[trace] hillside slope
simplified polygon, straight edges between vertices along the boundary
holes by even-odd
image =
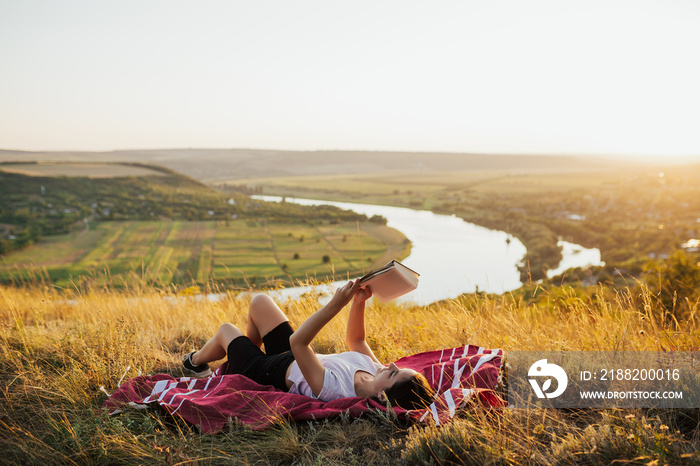
[[[134,162],[160,165],[188,175],[205,182],[238,179],[266,177],[333,174],[372,173],[380,171],[430,171],[500,170],[522,172],[562,170],[569,171],[600,168],[601,164],[615,166],[615,162],[604,162],[596,158],[577,156],[549,156],[404,152],[348,151],[292,151],[245,149],[165,149],[161,150],[133,150],[102,152],[34,152],[0,150],[0,161],[68,161],[91,162]]]

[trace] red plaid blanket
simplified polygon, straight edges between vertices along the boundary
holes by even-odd
[[[345,398],[324,402],[301,395],[282,392],[270,386],[262,386],[241,375],[221,375],[226,367],[222,366],[211,376],[203,379],[187,378],[174,378],[165,374],[137,377],[126,382],[103,403],[113,416],[128,407],[141,408],[156,403],[169,413],[201,427],[204,432],[216,433],[232,420],[246,424],[256,430],[263,430],[285,418],[299,421],[324,419],[346,413],[354,417],[371,410],[387,410],[386,406],[366,398]],[[487,407],[500,407],[506,404],[494,393],[500,374],[504,352],[469,345],[462,347],[421,353],[399,359],[396,363],[399,367],[407,367],[423,373],[438,395],[435,401],[427,410],[407,411],[397,407],[393,408],[398,416],[439,425],[451,419],[462,405],[474,398]]]

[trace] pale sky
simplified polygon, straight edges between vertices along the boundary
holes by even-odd
[[[700,1],[589,0],[334,1],[90,0],[0,0],[0,148],[32,150],[100,150],[162,148],[260,148],[306,150],[327,149],[519,153],[601,153],[671,155],[700,155]]]

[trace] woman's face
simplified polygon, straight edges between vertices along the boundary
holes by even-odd
[[[390,363],[390,364],[379,369],[375,374],[374,387],[376,392],[380,393],[393,386],[396,382],[407,380],[416,374],[416,371],[406,368],[399,369],[394,363]]]

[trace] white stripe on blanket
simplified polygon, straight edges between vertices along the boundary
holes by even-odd
[[[177,396],[181,396],[185,397],[190,395],[196,392],[201,391],[197,389],[198,390],[191,390],[187,392],[183,393],[178,393],[174,394],[170,400],[167,404],[173,404],[174,401]]]
[[[430,409],[432,413],[433,418],[437,427],[438,425],[439,427],[440,423],[439,417],[435,403],[432,403],[430,407]]]
[[[455,402],[450,391],[449,390],[445,392],[445,397],[449,411],[449,414],[450,418],[454,417],[456,410]]]
[[[459,364],[459,359],[457,359],[456,361],[455,359],[455,364],[453,376],[453,380],[452,384],[450,388],[456,388],[460,385],[461,381],[461,378],[463,374],[464,370],[468,365],[467,361],[466,360],[460,369]]]
[[[178,406],[171,414],[173,414],[178,411],[183,404],[185,402],[187,398],[183,396],[183,398]],[[200,390],[194,390],[192,391],[187,393],[181,394],[179,395],[189,395],[198,391]],[[178,394],[174,395],[169,404],[172,404],[176,396],[179,396],[177,395]]]
[[[211,377],[210,379],[208,379],[207,383],[204,389],[204,390],[208,390],[209,385],[212,379]],[[219,380],[217,386],[221,384],[224,379],[224,377],[218,377]],[[203,397],[205,398],[211,394],[214,389],[213,387],[212,390],[207,392],[207,394]]]
[[[475,366],[472,371],[472,373],[477,371],[478,370],[480,366],[498,356],[498,354],[496,353],[491,353],[489,354],[485,354],[479,358],[479,360]]]

